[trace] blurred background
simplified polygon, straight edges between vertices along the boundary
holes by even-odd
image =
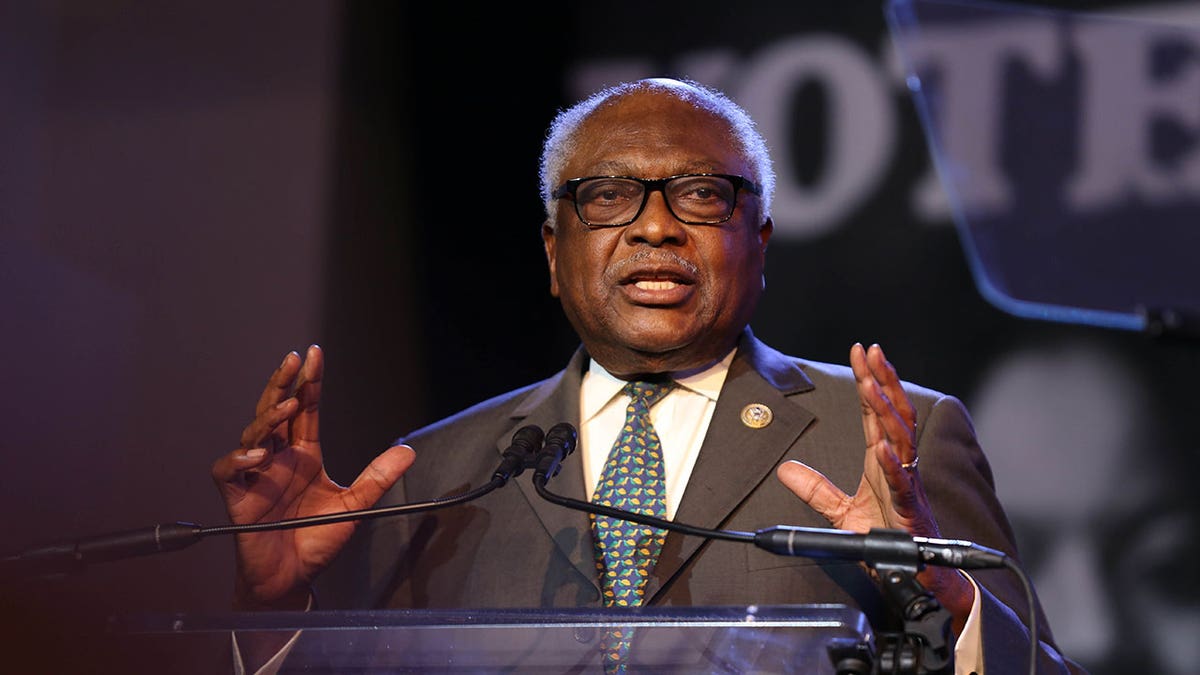
[[[1135,282],[1169,278],[1185,297],[1198,294],[1188,245],[1145,252],[1136,234],[1160,222],[1188,222],[1200,206],[1200,12],[1197,3],[1048,2],[1009,4],[1017,14],[1055,10],[1157,22],[1127,45],[1142,61],[1111,58],[1112,34],[1083,28],[1036,41],[1028,30],[986,22],[939,32],[916,55],[940,87],[946,154],[965,153],[976,162],[965,188],[946,191],[880,2],[809,3],[729,2],[489,5],[303,1],[0,0],[0,348],[3,353],[1,547],[7,554],[55,541],[179,520],[215,526],[227,521],[208,472],[213,459],[234,448],[263,384],[286,352],[319,342],[327,352],[322,429],[328,469],[344,484],[396,437],[490,396],[556,373],[578,344],[549,289],[539,232],[538,155],[546,126],[556,110],[603,84],[650,75],[687,76],[725,89],[757,118],[773,150],[780,179],[764,300],[752,324],[759,337],[791,354],[843,363],[853,342],[880,342],[905,378],[961,397],[969,406],[1059,645],[1095,673],[1188,673],[1200,659],[1200,595],[1195,432],[1200,342],[1002,307],[1006,286],[986,297],[964,222],[1028,223],[1047,214],[1076,225],[1115,220],[1130,253],[1084,288],[1106,298]],[[94,631],[109,616],[138,612],[206,612],[227,610],[232,586],[232,543],[213,537],[180,552],[98,565],[68,577],[0,581],[6,652],[36,671],[83,671],[106,648]],[[1010,119],[1039,120],[1039,102],[1065,93],[1069,111],[1039,137]],[[1056,269],[1088,266],[1060,251],[1042,263]],[[1055,240],[1088,243],[1090,232],[1076,229]],[[1146,142],[1117,142],[1113,124]]]

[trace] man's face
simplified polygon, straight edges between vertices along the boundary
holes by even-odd
[[[661,192],[651,192],[644,210],[634,222],[620,227],[590,228],[579,220],[570,198],[558,200],[557,229],[542,228],[554,297],[560,297],[565,313],[594,359],[618,376],[691,369],[706,365],[727,354],[752,315],[762,291],[764,255],[772,224],[761,221],[759,199],[743,189],[737,196],[737,208],[728,222],[712,225],[685,225],[670,213]],[[561,179],[608,175],[622,175],[653,179],[688,173],[723,173],[753,178],[747,161],[739,154],[726,122],[662,92],[639,92],[594,113],[579,130],[577,147]]]

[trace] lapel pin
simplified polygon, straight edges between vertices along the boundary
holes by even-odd
[[[752,403],[747,405],[742,409],[740,417],[743,424],[749,428],[758,429],[764,428],[770,424],[773,418],[773,414],[769,407],[760,403]]]

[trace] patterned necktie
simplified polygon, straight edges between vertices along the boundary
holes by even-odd
[[[606,463],[592,501],[613,508],[666,518],[666,493],[660,440],[651,423],[649,409],[671,390],[673,385],[638,381],[628,383],[622,391],[631,398],[626,410],[626,420]],[[605,607],[635,607],[641,605],[646,582],[662,547],[666,534],[665,530],[617,519],[593,515],[591,519],[597,566],[602,582]],[[606,636],[603,647],[606,672],[623,672],[632,633],[617,630]]]

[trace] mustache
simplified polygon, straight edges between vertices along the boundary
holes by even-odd
[[[695,278],[700,276],[699,266],[684,258],[672,251],[657,249],[640,249],[628,257],[612,263],[606,271],[606,276],[611,280],[618,280],[627,276],[627,270],[651,267],[675,268],[684,270],[688,275]]]

